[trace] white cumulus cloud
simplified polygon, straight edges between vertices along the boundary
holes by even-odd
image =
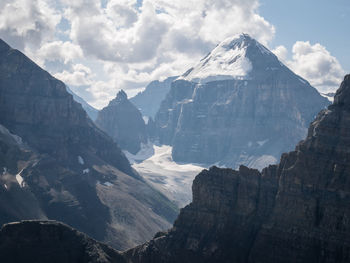
[[[188,68],[194,65],[208,52],[224,39],[238,33],[246,32],[267,46],[275,33],[275,27],[259,14],[259,0],[142,0],[109,0],[103,1],[87,0],[4,0],[0,2],[0,36],[11,45],[22,50],[38,63],[69,85],[80,88],[74,89],[94,106],[100,108],[106,105],[115,95],[119,89],[125,89],[130,95],[136,93],[150,81],[184,73]],[[273,51],[296,72],[318,87],[327,90],[336,82],[343,73],[338,62],[325,48],[318,44],[312,45],[307,42],[297,42],[293,49],[293,58],[288,61],[287,50],[281,45]]]
[[[311,85],[318,89],[322,93],[335,92],[339,86],[344,76],[345,72],[337,59],[329,53],[326,47],[318,43],[312,44],[308,41],[298,41],[293,45],[292,52],[292,58],[287,60],[287,49],[283,46],[279,46],[272,51],[292,70],[297,74],[309,81]]]

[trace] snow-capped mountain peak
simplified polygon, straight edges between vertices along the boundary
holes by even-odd
[[[194,67],[190,69],[180,78],[191,81],[204,83],[210,81],[230,79],[249,79],[250,72],[252,71],[254,62],[252,60],[256,58],[259,52],[258,56],[271,56],[275,57],[271,51],[255,40],[246,34],[240,34],[226,39],[219,44]],[[247,50],[250,49],[254,50],[253,54]]]

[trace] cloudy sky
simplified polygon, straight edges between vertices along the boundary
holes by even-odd
[[[248,33],[270,49],[287,65],[321,91],[326,92],[335,90],[345,73],[350,71],[350,37],[348,33],[350,6],[349,0],[295,0],[291,1],[269,0],[98,0],[0,0],[0,37],[12,46],[22,51],[37,63],[56,77],[63,81],[92,105],[98,108],[105,106],[115,95],[119,89],[124,89],[130,96],[134,95],[150,81],[180,74],[184,72],[225,38],[242,32]]]

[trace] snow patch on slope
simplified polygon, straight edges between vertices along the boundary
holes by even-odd
[[[25,186],[24,180],[22,176],[21,175],[21,174],[23,170],[23,169],[17,174],[15,175],[17,176],[15,176],[18,183],[21,188]]]
[[[204,58],[193,68],[184,74],[181,78],[186,80],[204,83],[215,80],[238,79],[244,79],[248,78],[249,73],[252,69],[252,63],[246,56],[246,44],[245,40],[247,36],[243,34],[235,37],[228,38],[222,42]],[[262,52],[270,52],[261,46]]]
[[[82,165],[84,165],[84,163],[85,163],[83,158],[80,156],[76,157],[78,158],[78,163]]]
[[[191,188],[193,180],[197,174],[205,168],[194,164],[180,164],[173,161],[171,156],[172,148],[173,147],[165,145],[159,146],[153,145],[154,153],[152,156],[139,163],[135,163],[131,166],[153,186],[160,191],[170,199],[176,203],[179,207],[183,207],[189,203],[192,199]]]

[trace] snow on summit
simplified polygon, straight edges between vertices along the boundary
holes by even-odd
[[[253,68],[251,60],[247,56],[247,47],[254,44],[261,54],[272,54],[269,50],[246,34],[241,34],[226,39],[218,45],[194,67],[189,70],[180,78],[191,81],[205,83],[210,81],[232,79],[249,79],[249,74]]]

